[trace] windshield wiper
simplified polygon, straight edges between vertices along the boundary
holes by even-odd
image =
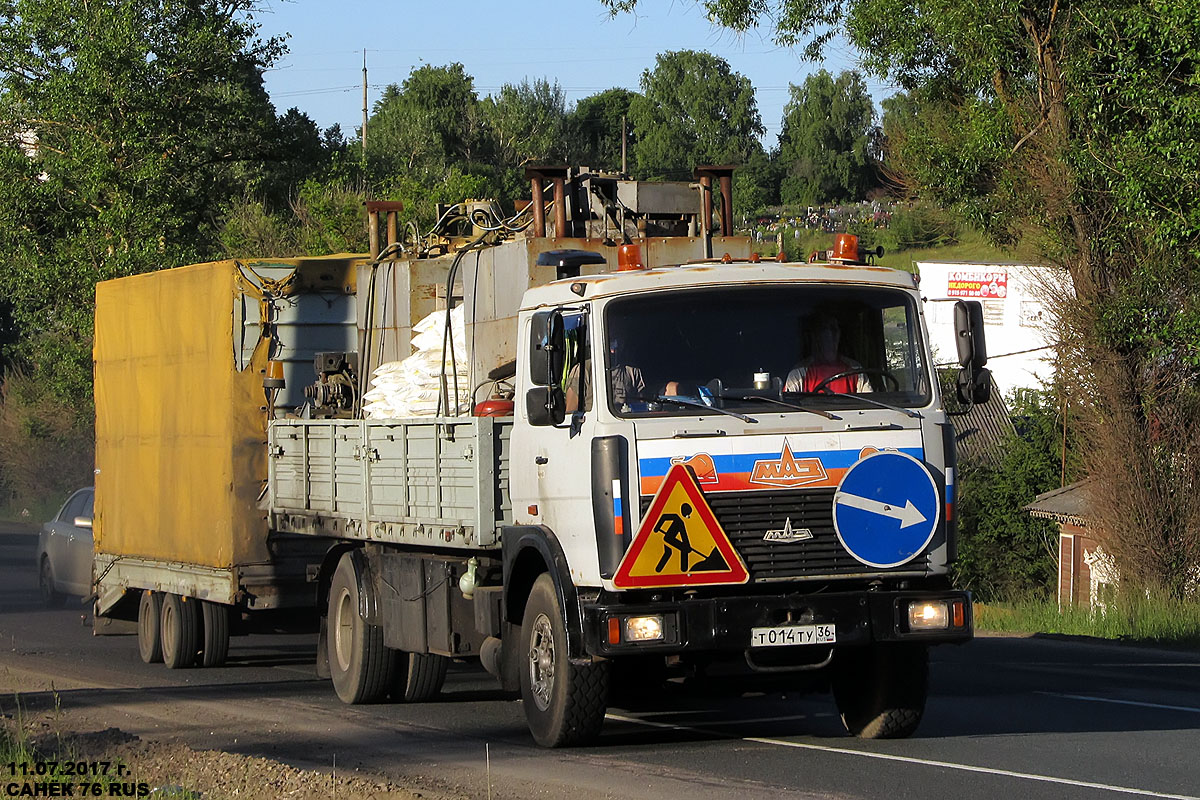
[[[709,411],[713,411],[736,418],[748,423],[758,423],[757,419],[735,412],[731,411],[715,406],[707,405],[703,403],[670,396],[659,395],[655,399],[660,402],[664,402],[673,403],[682,406],[695,408]]]
[[[828,396],[844,398],[863,401],[878,407],[903,413],[911,418],[921,419],[922,415],[913,410],[893,405],[876,400],[869,397],[864,394],[852,394],[837,392],[802,392],[803,395],[815,397]]]
[[[756,400],[778,405],[797,410],[816,414],[831,420],[840,420],[841,418],[833,414],[820,410],[806,407],[769,397],[758,395],[744,395],[730,394],[726,393],[721,396],[725,398],[746,401]]]

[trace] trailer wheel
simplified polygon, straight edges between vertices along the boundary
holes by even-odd
[[[143,590],[140,600],[138,614],[138,625],[137,634],[140,657],[144,663],[162,663],[163,655],[161,633],[161,619],[162,597],[160,593],[149,590]]]
[[[188,668],[194,664],[199,646],[199,614],[197,601],[172,593],[165,593],[162,600],[160,633],[161,639],[163,660],[168,669]]]
[[[55,588],[53,569],[49,557],[44,555],[41,560],[39,571],[39,591],[44,604],[47,608],[59,608],[65,605],[66,596]]]
[[[338,697],[347,704],[374,703],[384,699],[392,685],[396,662],[396,652],[384,646],[382,627],[366,623],[358,612],[360,588],[357,571],[349,552],[342,556],[333,575],[329,593],[327,628],[327,651],[331,677]]]
[[[840,651],[834,661],[832,685],[834,698],[847,732],[858,737],[868,739],[906,738],[915,731],[922,718],[928,690],[928,651],[926,645],[906,644],[878,644],[863,648],[850,648]]]
[[[439,694],[444,683],[450,658],[435,654],[422,654],[403,651],[393,651],[397,660],[393,684],[389,695],[394,701],[409,703],[430,701]]]
[[[229,610],[227,606],[209,601],[201,601],[202,617],[202,643],[199,664],[204,667],[214,667],[223,665],[226,661],[229,647]]]
[[[548,747],[571,746],[585,743],[598,736],[606,711],[610,664],[606,662],[584,665],[572,663],[568,657],[566,629],[551,577],[543,573],[535,581],[526,606],[521,631],[521,648],[525,661],[521,674],[522,702],[530,731],[538,744]]]

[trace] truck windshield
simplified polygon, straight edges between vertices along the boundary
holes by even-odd
[[[678,416],[705,413],[691,406],[663,401],[662,397],[676,397],[747,414],[803,413],[763,399],[770,398],[817,410],[878,407],[864,398],[900,407],[922,407],[930,401],[930,382],[917,310],[911,295],[895,289],[788,284],[650,293],[613,301],[606,309],[608,401],[614,413],[624,416]]]

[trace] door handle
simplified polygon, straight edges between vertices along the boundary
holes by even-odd
[[[544,465],[548,463],[548,458],[544,456],[535,456],[535,464],[540,465]]]

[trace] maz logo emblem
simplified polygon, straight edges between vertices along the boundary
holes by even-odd
[[[763,540],[767,542],[776,542],[785,543],[809,540],[814,538],[810,529],[806,528],[793,528],[789,517],[788,517],[783,528],[766,531]]]

